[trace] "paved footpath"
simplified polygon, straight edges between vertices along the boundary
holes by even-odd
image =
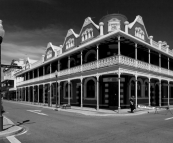
[[[53,105],[50,107],[36,103],[34,104],[29,102],[13,101],[9,101],[5,100],[4,102],[10,102],[16,104],[23,104],[27,106],[32,106],[46,108],[52,110],[68,112],[71,112],[81,114],[88,116],[133,116],[145,114],[152,112],[154,112],[157,110],[153,109],[148,110],[150,109],[144,109],[138,108],[133,112],[135,113],[130,113],[130,109],[121,109],[119,113],[118,110],[107,110],[99,109],[99,111],[96,110],[91,108],[89,108],[73,107],[72,105],[71,109],[69,109],[55,108],[55,105]],[[19,133],[24,131],[24,128],[16,125],[9,119],[7,117],[3,116],[3,131],[0,132],[0,138],[5,138],[6,136],[9,141],[11,139],[15,136],[13,135],[19,134]],[[159,108],[157,111],[166,110],[165,109],[165,108]],[[172,111],[173,107],[170,108]]]
[[[24,132],[24,128],[16,125],[9,119],[7,117],[3,116],[3,131],[0,132],[0,140],[2,138],[6,138],[7,136],[7,140],[10,135],[12,139],[13,137],[13,136],[22,132],[23,130]]]

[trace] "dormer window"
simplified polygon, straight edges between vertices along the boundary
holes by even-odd
[[[90,29],[86,29],[82,34],[82,42],[87,40],[91,38],[93,38],[93,29],[91,27]]]
[[[120,20],[119,20],[116,18],[112,18],[112,19],[108,21],[108,32],[110,32],[120,29]]]
[[[74,47],[74,38],[70,38],[66,43],[66,49],[68,49]]]
[[[136,27],[135,30],[135,36],[143,40],[145,40],[144,36],[144,32],[140,27]]]

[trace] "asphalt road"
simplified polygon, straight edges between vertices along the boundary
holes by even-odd
[[[173,118],[169,120],[164,120],[173,116],[170,112],[166,114],[166,111],[159,112],[159,114],[150,113],[141,115],[133,116],[125,116],[121,117],[115,116],[101,117],[89,116],[61,111],[56,111],[39,107],[30,106],[2,101],[6,112],[4,115],[10,119],[15,123],[26,128],[27,132],[24,134],[15,137],[22,143],[83,143],[87,142],[91,143],[173,143]],[[8,143],[8,139],[3,139],[5,140],[0,140],[0,143]]]

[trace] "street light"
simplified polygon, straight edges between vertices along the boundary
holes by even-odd
[[[1,43],[2,43],[5,32],[2,25],[2,21],[0,19],[0,70],[1,68]],[[0,131],[3,131],[3,122],[2,109],[2,102],[1,89],[1,82],[0,84]],[[0,72],[0,83],[1,81],[1,70]]]
[[[57,85],[58,73],[56,69],[55,73],[56,81],[56,109],[57,107]]]

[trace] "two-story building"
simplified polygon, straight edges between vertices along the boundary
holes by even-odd
[[[18,92],[17,98],[21,97],[23,101],[43,103],[51,106],[56,103],[56,98],[58,103],[59,104],[69,104],[74,106],[99,108],[114,109],[129,108],[129,99],[131,96],[135,96],[136,104],[141,104],[149,106],[156,106],[173,105],[173,50],[170,49],[166,42],[159,41],[157,42],[153,40],[153,36],[149,36],[145,27],[144,22],[141,16],[137,16],[133,22],[129,23],[126,16],[119,14],[110,14],[101,18],[98,25],[89,17],[86,18],[80,31],[77,35],[72,29],[68,30],[66,37],[62,45],[58,46],[54,46],[52,43],[48,43],[44,55],[36,62],[32,64],[29,60],[26,62],[25,69],[15,74],[17,83],[16,84]]]
[[[16,99],[16,80],[15,73],[17,73],[21,71],[21,69],[9,68],[4,68],[3,71],[4,77],[2,81],[1,82],[1,91],[3,94],[4,99],[12,100]],[[8,66],[12,65],[10,66],[24,66],[25,64],[23,59],[18,59],[20,60],[12,60],[11,64]]]

